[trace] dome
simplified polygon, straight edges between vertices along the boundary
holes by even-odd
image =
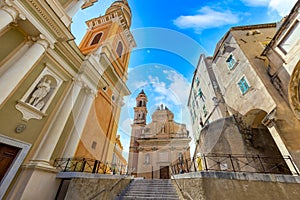
[[[128,0],[119,0],[115,1],[115,2],[111,4],[111,6],[107,9],[105,14],[107,14],[117,11],[121,9],[122,10],[128,26],[130,27],[131,25],[131,10],[127,1]]]

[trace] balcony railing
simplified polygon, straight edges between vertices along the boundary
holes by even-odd
[[[127,165],[118,165],[113,163],[103,162],[97,160],[82,158],[56,158],[54,162],[53,166],[59,169],[63,172],[84,172],[88,173],[105,174],[127,174]]]
[[[202,171],[216,171],[239,172],[267,173],[270,174],[287,174],[300,175],[290,156],[277,157],[256,155],[240,154],[208,154],[188,159],[177,159],[170,167],[173,174],[177,174],[189,172]],[[287,163],[291,164],[288,166]]]

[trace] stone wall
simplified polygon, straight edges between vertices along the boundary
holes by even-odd
[[[266,171],[272,173],[289,174],[290,172],[285,162],[281,157],[281,155],[272,137],[267,128],[263,126],[258,128],[251,128],[248,130],[242,130],[240,122],[236,121],[233,116],[228,117],[217,120],[204,127],[201,132],[199,143],[198,152],[202,154],[209,155],[205,161],[207,166],[210,170],[221,170],[221,165],[228,167],[228,169],[235,171],[260,172]],[[236,159],[231,160],[225,157],[229,154],[237,156]],[[249,155],[250,157],[239,157],[236,155],[242,155]],[[223,155],[224,157],[211,157],[216,154],[217,155]],[[257,159],[252,156],[258,155],[262,158]]]
[[[238,200],[243,199],[252,200],[262,199],[266,200],[299,199],[300,193],[299,187],[300,185],[300,176],[283,175],[269,174],[247,173],[214,172],[194,172],[194,173],[175,175],[176,181],[183,191],[185,199],[209,200],[213,199],[234,200]]]
[[[94,200],[113,199],[128,186],[130,182],[132,177],[127,177],[121,180],[122,176],[116,175],[100,175],[100,176],[92,178],[73,178],[70,183],[67,193],[65,197],[65,200],[89,200],[93,199]]]

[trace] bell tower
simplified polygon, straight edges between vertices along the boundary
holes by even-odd
[[[132,171],[132,175],[137,175],[138,159],[139,149],[139,145],[137,141],[140,137],[146,125],[147,109],[147,104],[148,100],[146,95],[143,89],[138,95],[136,98],[136,107],[134,107],[134,120],[132,126],[131,137],[129,150],[128,169]]]
[[[97,97],[96,97],[81,138],[81,142],[79,145],[75,156],[95,159],[103,161],[108,161],[112,160],[114,149],[114,142],[116,139],[121,110],[121,107],[124,105],[123,100],[124,96],[128,96],[130,92],[126,84],[127,78],[128,65],[131,51],[136,45],[134,38],[130,30],[132,16],[130,7],[127,0],[115,0],[107,9],[104,15],[85,21],[88,28],[79,46],[80,50],[86,57],[81,69],[79,70],[85,70],[85,63],[91,63],[99,73],[92,76],[99,78]]]
[[[127,77],[127,73],[129,60],[131,51],[136,45],[135,41],[132,34],[130,30],[132,16],[130,7],[127,0],[118,0],[113,2],[110,6],[106,11],[104,15],[90,20],[86,21],[88,28],[86,33],[79,45],[81,52],[85,55],[91,55],[101,56],[105,55],[105,60],[100,60],[100,62],[108,62],[112,65],[113,69],[122,80],[126,81]]]
[[[147,107],[146,106],[148,99],[147,101],[147,97],[143,90],[138,94],[138,96],[136,98],[136,107],[134,107],[134,124],[142,126],[145,126],[146,124]]]

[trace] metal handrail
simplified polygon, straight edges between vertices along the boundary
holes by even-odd
[[[83,172],[101,174],[105,174],[113,172],[115,175],[115,173],[126,174],[128,173],[127,169],[127,165],[119,165],[112,163],[107,162],[103,162],[98,160],[83,158],[56,158],[54,161],[53,166],[59,169],[63,172]]]
[[[198,171],[196,164],[197,159],[201,158],[202,165],[201,167],[203,171],[223,171],[240,172],[261,173],[288,174],[292,174],[291,170],[298,175],[300,175],[290,156],[272,156],[262,155],[240,154],[205,154],[200,156],[198,156],[184,160],[177,159],[176,161],[172,163],[170,167],[173,174],[185,173],[187,172]],[[294,169],[291,169],[287,166],[286,161],[291,162]]]
[[[89,200],[93,200],[94,199],[104,192],[110,192],[123,180],[130,175],[127,174],[123,176],[124,177],[119,178],[117,182],[113,184],[113,186],[109,189],[103,189],[95,194],[91,197],[90,196]]]
[[[186,192],[181,188],[176,179],[176,178],[172,172],[171,173],[172,178],[173,176],[173,180],[174,180],[176,185],[180,192],[182,196],[182,197],[186,197],[186,196],[191,200],[193,200],[193,198]]]

